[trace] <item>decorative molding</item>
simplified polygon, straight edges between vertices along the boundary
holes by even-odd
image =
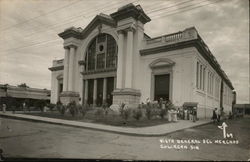
[[[220,76],[227,84],[232,90],[234,89],[231,82],[230,81],[226,76],[225,72],[223,71],[217,61],[215,61],[214,57],[206,48],[203,43],[201,38],[198,35],[198,39],[191,40],[187,41],[179,42],[174,44],[170,44],[156,47],[145,49],[140,50],[140,55],[143,56],[154,54],[158,54],[158,53],[170,51],[182,49],[190,47],[195,47],[203,57],[215,70]]]
[[[121,34],[125,34],[125,33],[124,29],[120,29],[116,31],[118,32],[116,33]]]
[[[149,66],[151,69],[158,68],[167,67],[175,65],[175,62],[169,59],[165,58],[160,58],[156,60],[154,60],[151,64],[150,62]]]
[[[63,32],[58,34],[58,36],[64,39],[71,38],[72,37],[78,39],[82,39],[82,37],[81,33],[82,29],[80,28],[78,28],[72,27],[67,29]]]
[[[64,68],[64,66],[58,66],[49,68],[47,68],[51,71],[57,71],[65,69]]]
[[[60,96],[61,97],[79,97],[80,96],[78,92],[70,91],[65,91],[61,93]]]
[[[135,5],[131,3],[129,4],[124,6],[120,8],[119,8],[117,12],[111,14],[111,16],[114,20],[119,21],[125,19],[129,17],[133,17],[135,19],[140,21],[144,24],[152,20],[148,17],[140,6],[140,5],[135,6]]]
[[[63,79],[63,74],[59,74],[56,78],[57,78],[57,80]]]
[[[116,68],[112,68],[108,69],[103,69],[91,71],[86,71],[82,72],[82,75],[94,74],[101,73],[110,72],[114,72],[118,69]]]
[[[139,96],[140,98],[141,94],[140,90],[133,89],[129,88],[126,88],[122,89],[116,89],[111,93],[114,95],[124,95]]]
[[[140,55],[143,56],[147,55],[156,54],[163,52],[171,51],[185,48],[192,47],[194,46],[195,40],[190,40],[192,41],[178,42],[180,43],[170,44],[164,45],[151,48],[145,49],[140,50]]]
[[[84,60],[80,60],[79,59],[78,64],[84,66],[86,63],[86,61]]]

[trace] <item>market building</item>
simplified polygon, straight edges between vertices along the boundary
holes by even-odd
[[[178,106],[182,106],[184,102],[198,102],[198,117],[212,117],[212,110],[216,107],[223,107],[226,113],[232,110],[233,92],[233,88],[232,84],[211,52],[194,27],[187,28],[182,31],[153,38],[147,35],[144,31],[144,25],[151,20],[139,5],[129,4],[120,8],[115,12],[109,15],[99,14],[89,23],[85,29],[72,27],[65,30],[58,35],[64,40],[63,46],[65,50],[64,59],[53,61],[53,65],[50,69],[52,73],[51,86],[51,102],[55,103],[59,100],[65,104],[71,101],[79,101],[83,104],[91,104],[95,106],[99,106],[105,103],[116,105],[124,103],[134,106],[149,99],[152,101],[161,99],[166,100],[171,100],[174,105]]]

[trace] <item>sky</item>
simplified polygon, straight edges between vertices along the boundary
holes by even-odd
[[[249,103],[249,1],[247,0],[0,0],[0,84],[5,84],[16,85],[24,83],[33,88],[43,88],[50,89],[51,81],[51,72],[47,69],[52,66],[52,60],[57,59],[62,59],[64,56],[63,41],[57,34],[72,26],[85,28],[88,24],[97,14],[101,13],[110,14],[116,11],[120,7],[129,3],[140,4],[145,12],[152,20],[144,26],[147,34],[152,37],[178,32],[190,27],[194,26],[213,54],[231,81],[237,93],[237,103]]]

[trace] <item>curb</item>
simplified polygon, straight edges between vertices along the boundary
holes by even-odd
[[[80,126],[71,124],[55,122],[48,121],[37,119],[32,119],[23,117],[8,115],[9,114],[4,114],[0,113],[0,117],[8,118],[13,119],[29,121],[41,123],[45,123],[59,125],[70,127],[81,128],[90,129],[88,130],[102,131],[110,133],[114,133],[123,135],[145,137],[157,137],[166,135],[180,131],[184,130],[185,129],[193,128],[210,124],[213,121],[206,122],[208,123],[203,123],[199,125],[189,126],[191,127],[184,128],[177,130],[172,131],[170,132],[155,134],[149,134],[137,133],[123,132],[119,131],[111,130],[104,129],[91,127],[85,126]]]

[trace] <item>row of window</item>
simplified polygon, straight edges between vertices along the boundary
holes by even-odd
[[[218,98],[219,98],[220,94],[220,88],[221,90],[220,86],[221,88],[221,83],[219,78],[217,76],[215,79],[215,97]]]
[[[223,100],[224,104],[231,104],[232,103],[233,95],[231,90],[228,86],[224,85],[224,92],[223,96],[224,102]]]
[[[196,88],[200,90],[205,92],[205,91],[209,94],[214,96],[219,99],[220,95],[221,85],[221,79],[212,72],[208,70],[206,70],[206,68],[202,63],[198,61],[197,63],[196,70]],[[232,103],[233,95],[231,89],[225,84],[224,83],[223,90],[223,103],[226,104],[230,104]],[[207,84],[207,89],[205,89],[205,84]]]
[[[206,68],[202,63],[198,61],[197,63],[196,70],[196,88],[200,90],[205,92],[206,91],[210,94],[216,96],[214,97],[219,97],[220,91],[220,79],[218,77],[217,78],[213,72],[206,70]],[[205,87],[207,84],[207,89],[205,89]]]
[[[197,89],[199,89],[205,91],[205,73],[206,69],[205,71],[205,66],[203,65],[199,62],[197,62],[197,66],[196,71],[197,69],[196,74],[196,85]]]

